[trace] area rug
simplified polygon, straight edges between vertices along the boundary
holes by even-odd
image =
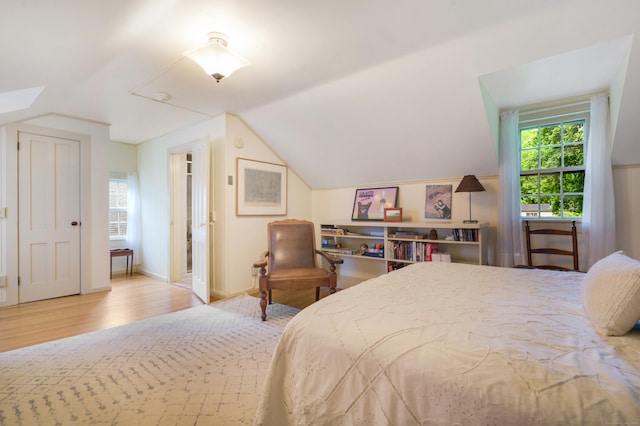
[[[285,325],[297,313],[297,309],[277,304],[269,305],[267,322],[261,321],[258,299],[247,295],[208,305],[204,305],[108,329],[16,350],[0,354],[0,425],[249,425],[253,423],[263,381],[272,353]]]

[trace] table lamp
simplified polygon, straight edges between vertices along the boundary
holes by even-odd
[[[471,219],[471,193],[476,192],[485,191],[485,189],[482,185],[478,180],[475,175],[465,175],[455,191],[456,192],[469,192],[469,220],[464,220],[463,223],[476,223],[479,221]]]

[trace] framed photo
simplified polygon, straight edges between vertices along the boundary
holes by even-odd
[[[384,221],[387,222],[402,222],[402,208],[385,208],[384,211]]]
[[[430,219],[436,219],[451,220],[452,185],[426,185],[425,208],[425,218]]]
[[[380,188],[356,189],[355,197],[352,212],[352,220],[363,221],[384,221],[384,210],[387,208],[396,208],[398,196],[399,187],[384,187]]]
[[[236,159],[236,215],[240,216],[247,215],[286,215],[287,211],[287,166],[241,158]]]

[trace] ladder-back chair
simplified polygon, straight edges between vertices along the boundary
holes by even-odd
[[[572,257],[573,263],[573,270],[578,271],[579,267],[578,244],[577,237],[576,222],[572,220],[572,225],[570,230],[552,229],[547,228],[543,229],[530,229],[529,221],[525,221],[525,230],[528,266],[539,269],[562,270],[572,270],[565,266],[549,264],[534,264],[533,259],[535,254],[552,255],[568,256]],[[551,247],[548,241],[554,237],[546,238],[542,244],[537,238],[532,241],[531,235],[552,236],[562,236],[571,238],[571,249],[566,248],[568,244],[562,248]],[[541,243],[539,244],[544,246],[539,246],[533,243]]]

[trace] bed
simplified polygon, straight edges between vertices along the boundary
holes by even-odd
[[[608,336],[597,316],[598,306],[588,306],[590,297],[620,281],[618,276],[603,278],[584,293],[588,274],[433,262],[415,264],[367,281],[323,299],[300,312],[286,327],[271,360],[256,418],[256,425],[361,425],[600,424],[636,424],[640,422],[640,330],[633,325],[640,317],[640,281],[628,285],[634,292],[621,295],[623,307],[637,317],[622,335]],[[605,268],[615,272],[621,268],[615,264]],[[599,301],[609,306],[612,300]]]

